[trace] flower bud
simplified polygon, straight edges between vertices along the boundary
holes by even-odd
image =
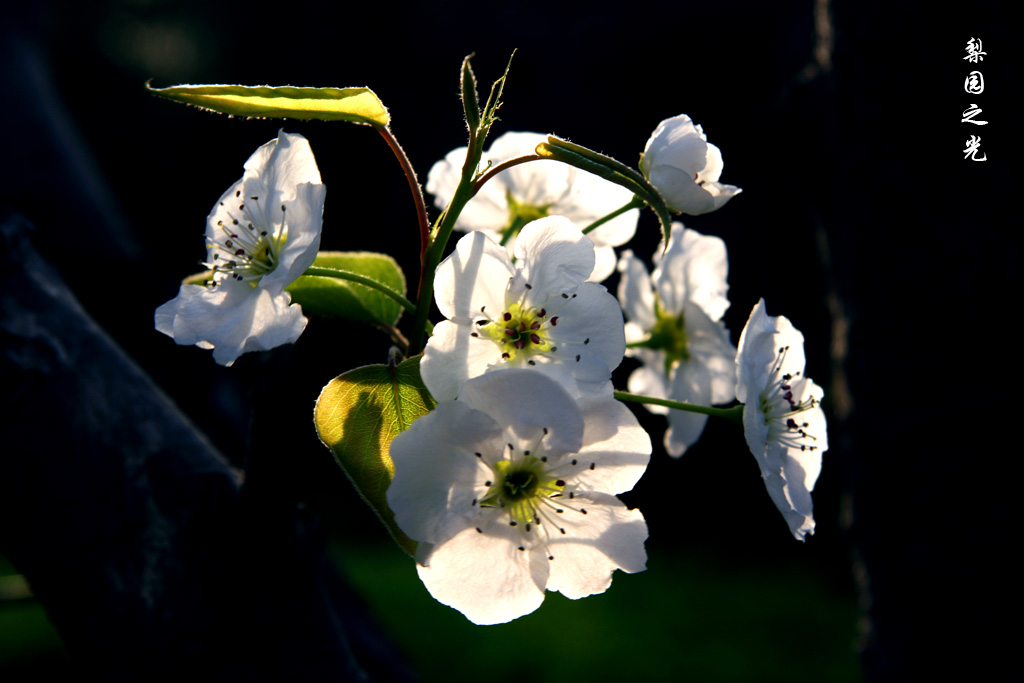
[[[645,176],[661,195],[670,209],[678,213],[698,215],[716,210],[741,191],[738,187],[717,183],[723,168],[723,162],[720,150],[707,142],[701,126],[695,125],[689,117],[682,114],[661,122],[647,142],[641,162],[641,169]]]

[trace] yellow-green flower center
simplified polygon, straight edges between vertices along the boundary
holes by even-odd
[[[665,371],[668,375],[674,364],[689,359],[688,341],[684,315],[680,314],[676,316],[666,313],[660,305],[660,301],[656,301],[655,310],[656,322],[648,337],[640,342],[631,343],[630,347],[646,348],[663,351],[665,355]]]
[[[247,199],[241,197],[241,191],[237,191],[238,213],[225,209],[227,218],[217,221],[217,228],[220,234],[207,240],[211,260],[206,264],[216,273],[212,284],[228,278],[246,282],[256,288],[263,277],[274,271],[279,262],[279,256],[288,239],[288,230],[285,218],[286,206],[281,205],[281,227],[262,226],[265,214],[258,210],[259,197],[253,195]],[[255,208],[249,202],[255,203]]]
[[[517,235],[526,224],[549,215],[550,204],[539,206],[535,206],[518,202],[507,190],[506,195],[509,212],[508,222],[501,232],[500,244],[505,245]]]
[[[516,462],[504,460],[497,462],[494,468],[496,479],[492,482],[487,494],[479,503],[483,506],[499,507],[508,511],[511,521],[518,525],[528,525],[536,522],[538,518],[537,510],[542,500],[561,493],[567,482],[547,473],[545,462],[541,459],[531,456],[527,456]]]
[[[496,320],[479,322],[480,332],[477,336],[486,336],[498,343],[502,351],[502,360],[513,361],[521,354],[528,356],[537,352],[546,352],[556,350],[549,337],[550,327],[557,325],[558,315],[548,319],[546,309],[530,307],[518,302],[510,304],[506,311]]]

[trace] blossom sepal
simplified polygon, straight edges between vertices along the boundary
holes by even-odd
[[[654,211],[661,225],[663,237],[667,242],[672,223],[668,206],[654,187],[637,171],[612,158],[584,147],[550,135],[547,141],[536,146],[536,153],[542,157],[554,159],[591,173],[630,190]]]
[[[416,554],[416,544],[397,525],[387,504],[386,493],[395,471],[389,451],[392,440],[420,417],[433,410],[436,405],[419,376],[419,355],[398,363],[393,361],[385,365],[370,365],[351,370],[335,378],[323,388],[314,408],[314,424],[321,442],[330,449],[336,460],[364,500],[376,513],[399,546],[410,555]]]
[[[324,270],[324,275],[303,275],[285,289],[291,294],[293,302],[299,304],[306,313],[330,315],[372,325],[393,326],[398,322],[404,307],[397,299],[406,297],[406,280],[403,272],[396,261],[389,255],[371,252],[331,252],[321,251],[317,255],[311,268]],[[379,290],[344,277],[348,275],[356,275],[374,281],[394,294],[389,295]],[[337,272],[332,278],[328,272]]]
[[[282,118],[332,121],[341,120],[383,128],[389,124],[390,116],[387,109],[373,91],[364,87],[336,88],[322,88],[283,86],[201,85],[182,85],[163,88],[152,88],[147,81],[146,89],[155,95],[210,111],[236,116],[266,118]]]

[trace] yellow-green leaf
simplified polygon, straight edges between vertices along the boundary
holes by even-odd
[[[303,275],[286,288],[294,302],[299,303],[307,314],[327,314],[373,325],[394,326],[402,313],[402,306],[392,298],[372,288],[348,280],[326,277]],[[395,260],[388,255],[370,252],[336,252],[320,251],[314,262],[314,267],[354,273],[371,279],[404,296],[406,292],[406,281],[402,271]]]
[[[332,452],[337,461],[365,501],[373,508],[400,547],[410,554],[414,554],[416,544],[399,529],[386,502],[386,492],[394,474],[394,466],[389,453],[390,444],[395,436],[409,427],[414,420],[432,410],[436,404],[421,380],[419,370],[420,355],[396,364],[363,366],[344,373],[325,386],[317,400],[314,412],[314,422],[319,438]]]
[[[390,118],[388,111],[372,91],[364,87],[342,88],[319,88],[286,86],[184,85],[153,89],[147,82],[146,89],[159,96],[205,109],[231,115],[249,117],[331,120],[341,120],[381,127],[388,126]]]

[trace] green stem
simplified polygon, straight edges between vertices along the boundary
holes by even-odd
[[[415,314],[418,307],[400,294],[379,282],[359,274],[342,270],[319,267],[310,267],[302,275],[309,276],[326,277],[351,281],[368,287],[384,294],[403,306],[411,314]]]
[[[634,195],[632,199],[626,204],[603,217],[595,221],[582,230],[583,234],[587,234],[604,224],[624,213],[628,212],[629,210],[643,208],[646,203],[639,197]]]
[[[742,425],[743,404],[728,408],[716,408],[644,396],[621,391],[615,391],[614,396],[617,400],[663,406],[668,408],[726,418]]]
[[[543,160],[545,158],[538,155],[534,154],[515,158],[506,161],[491,168],[482,176],[476,182],[473,191],[473,195],[477,194],[485,183],[501,172],[517,165],[533,161]]]
[[[398,160],[405,175],[412,194],[418,219],[421,243],[421,257],[426,250],[429,239],[429,219],[427,215],[422,189],[419,184],[416,174],[407,156],[388,126],[374,126],[384,138]]]
[[[436,269],[441,260],[457,219],[466,204],[473,196],[475,189],[474,179],[482,153],[483,138],[471,136],[471,143],[467,150],[467,157],[462,170],[462,176],[452,199],[443,214],[433,237],[423,255],[421,277],[414,326],[410,337],[409,354],[414,355],[422,350],[429,325],[428,317],[433,297],[433,286]]]

